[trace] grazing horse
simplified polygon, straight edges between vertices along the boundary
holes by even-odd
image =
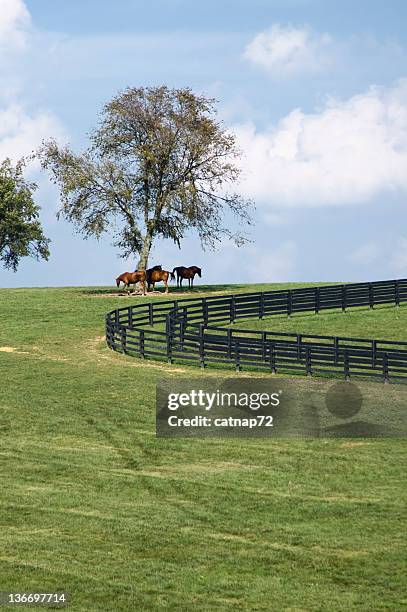
[[[193,288],[193,281],[196,274],[201,278],[202,269],[196,266],[184,267],[185,266],[174,267],[173,272],[177,272],[177,287],[182,288],[182,280],[188,278],[189,288]]]
[[[123,282],[124,288],[128,288],[128,293],[130,293],[130,285],[133,284],[134,286],[134,290],[135,292],[135,287],[138,282],[142,285],[143,291],[143,295],[146,295],[146,289],[145,284],[146,278],[146,274],[144,270],[140,271],[126,272],[122,274],[116,278],[116,283],[117,287],[120,287],[120,283]]]
[[[175,275],[171,272],[164,270],[162,270],[161,266],[154,266],[156,267],[146,270],[146,277],[148,288],[147,290],[150,291],[150,284],[154,288],[156,282],[163,281],[165,286],[165,293],[168,293],[168,278],[171,277],[171,281],[175,279]]]

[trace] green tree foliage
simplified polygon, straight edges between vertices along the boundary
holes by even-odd
[[[114,245],[118,247],[122,256],[139,255],[139,268],[145,268],[153,241],[156,237],[171,238],[178,246],[190,229],[197,231],[203,248],[212,248],[225,237],[232,239],[239,245],[248,239],[243,231],[232,231],[228,226],[232,217],[236,218],[245,229],[251,223],[250,210],[251,202],[228,190],[237,180],[240,172],[235,163],[240,154],[236,147],[234,136],[226,131],[217,120],[214,100],[194,94],[190,89],[172,89],[162,86],[149,88],[129,88],[112,99],[103,109],[98,126],[90,135],[90,147],[81,154],[76,154],[68,147],[61,147],[53,140],[44,143],[38,152],[43,167],[49,170],[61,193],[61,215],[74,224],[85,237],[94,236],[99,237],[106,232],[114,232],[115,238]]]
[[[8,158],[0,164],[0,260],[6,268],[16,271],[21,258],[28,256],[47,260],[49,256],[49,240],[44,236],[41,224],[39,220],[39,208],[34,202],[32,194],[38,186],[34,183],[27,182],[24,178],[23,173],[25,163],[22,159],[14,166]]]

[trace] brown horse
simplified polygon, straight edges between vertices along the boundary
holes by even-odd
[[[182,280],[188,278],[189,288],[193,288],[193,281],[196,274],[201,278],[202,269],[196,266],[185,267],[181,266],[173,268],[173,273],[177,272],[177,287],[182,288]]]
[[[162,265],[156,265],[151,268],[146,270],[146,279],[148,286],[151,284],[153,284],[153,290],[154,288],[154,283],[152,283],[151,278],[151,274],[155,271],[161,271],[162,269]]]
[[[162,265],[156,265],[151,268],[146,270],[146,281],[149,289],[150,284],[153,284],[153,291],[154,289],[154,283],[151,282],[151,275],[153,271],[162,270]]]
[[[130,285],[133,284],[134,286],[134,290],[135,292],[135,287],[138,282],[142,285],[143,291],[143,295],[146,295],[146,288],[145,284],[146,278],[146,274],[144,270],[140,271],[126,272],[122,274],[116,278],[116,283],[117,287],[120,287],[120,283],[123,282],[124,288],[128,288],[128,293],[130,293]]]
[[[168,293],[168,278],[171,277],[171,281],[175,279],[175,275],[171,272],[164,270],[162,270],[161,266],[154,266],[154,267],[146,271],[146,277],[148,288],[147,290],[150,291],[150,284],[154,288],[156,282],[163,281],[165,286],[165,293]]]

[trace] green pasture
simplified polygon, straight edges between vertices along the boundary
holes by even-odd
[[[406,488],[404,439],[156,439],[155,434],[155,384],[163,377],[219,376],[215,370],[143,361],[111,352],[104,343],[104,315],[109,309],[152,298],[118,297],[108,288],[0,289],[0,471],[1,481],[0,518],[0,591],[37,591],[67,590],[72,594],[68,610],[259,610],[286,611],[399,610],[406,608],[405,579]],[[407,340],[407,306],[312,314],[236,323],[236,327]],[[364,393],[382,401],[384,409],[391,410],[393,396],[401,393],[395,385],[365,384]],[[208,293],[256,290],[267,286],[237,286],[202,287]],[[298,384],[318,387],[319,382],[302,378]]]
[[[389,304],[376,306],[371,310],[367,307],[349,308],[344,312],[337,310],[323,310],[316,314],[312,312],[295,313],[288,317],[284,315],[271,316],[260,319],[238,319],[232,327],[245,330],[268,330],[278,332],[290,332],[297,333],[375,339],[407,341],[407,303],[402,304],[398,307]]]

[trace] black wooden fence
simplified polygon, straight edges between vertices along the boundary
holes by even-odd
[[[195,362],[202,367],[217,363],[219,367],[252,368],[274,372],[339,375],[348,378],[355,376],[375,376],[386,380],[407,380],[407,342],[400,342],[371,339],[247,330],[227,327],[240,319],[257,318],[302,312],[318,312],[329,309],[346,309],[352,307],[373,307],[382,304],[399,304],[407,301],[407,279],[340,285],[333,285],[200,298],[191,298],[136,304],[114,310],[106,315],[106,341],[111,349],[143,358],[157,359],[180,363]]]

